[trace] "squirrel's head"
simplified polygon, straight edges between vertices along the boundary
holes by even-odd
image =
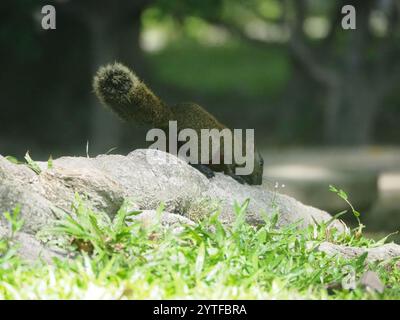
[[[261,185],[263,180],[264,164],[264,160],[259,151],[255,151],[255,160],[254,175],[252,183],[255,185]]]
[[[248,184],[251,185],[261,185],[262,183],[264,167],[264,161],[261,155],[258,150],[255,150],[254,155],[254,168],[252,174],[248,175],[244,175],[240,177]]]
[[[98,71],[94,78],[93,85],[94,90],[97,96],[103,104],[108,105],[112,107],[117,104],[127,104],[131,102],[131,95],[134,88],[140,84],[140,82],[136,75],[131,72],[127,67],[119,63],[114,63],[101,67]]]

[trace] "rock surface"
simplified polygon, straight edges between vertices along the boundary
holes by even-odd
[[[319,221],[326,221],[331,218],[330,214],[315,208],[306,206],[292,198],[267,190],[260,186],[241,185],[231,178],[222,174],[216,174],[215,178],[209,180],[199,172],[181,160],[169,154],[155,150],[135,150],[127,156],[117,155],[102,155],[95,158],[71,157],[64,157],[54,160],[52,168],[48,168],[46,163],[38,163],[42,170],[39,176],[26,166],[13,164],[0,156],[0,211],[4,212],[19,204],[26,222],[24,231],[33,234],[57,216],[55,208],[60,208],[69,211],[76,192],[86,196],[88,204],[96,210],[101,211],[113,216],[126,198],[132,200],[140,210],[154,210],[163,202],[165,206],[165,211],[181,215],[193,220],[206,216],[218,207],[222,208],[220,218],[227,223],[232,222],[235,218],[232,208],[235,201],[242,203],[247,199],[251,199],[248,209],[247,219],[250,224],[263,224],[263,213],[269,215],[279,211],[280,219],[278,223],[281,226],[301,220],[303,226]],[[337,222],[336,227],[343,232],[345,226]]]
[[[159,218],[156,210],[143,210],[140,214],[134,217],[134,220],[140,221],[146,226],[151,226],[158,222],[158,219],[160,219],[160,223],[164,226],[171,227],[178,226],[184,224],[189,225],[194,227],[195,223],[189,219],[180,215],[167,212],[163,212]]]
[[[242,203],[247,199],[251,199],[247,211],[247,220],[250,224],[257,225],[264,223],[263,216],[279,213],[278,225],[282,226],[299,221],[302,226],[330,220],[331,216],[324,211],[304,205],[292,198],[267,189],[263,186],[255,186],[241,185],[233,179],[220,173],[210,180],[189,165],[170,154],[155,150],[138,149],[125,156],[119,155],[101,155],[95,158],[73,157],[64,157],[54,160],[50,169],[46,162],[37,162],[42,171],[38,174],[25,165],[17,165],[0,156],[0,212],[10,211],[18,204],[25,222],[23,232],[28,235],[34,235],[43,227],[55,220],[60,209],[69,212],[76,193],[83,195],[88,205],[95,210],[104,212],[112,217],[126,199],[133,201],[137,209],[145,211],[137,218],[148,222],[155,218],[155,211],[161,202],[165,204],[166,213],[161,220],[164,225],[174,225],[181,222],[190,224],[217,209],[221,209],[220,219],[225,223],[232,223],[235,218],[233,207],[234,202]],[[341,231],[345,231],[347,226],[335,220],[331,225]],[[0,225],[6,226],[3,216],[0,218]]]
[[[17,233],[13,242],[18,244],[17,252],[22,259],[33,262],[39,259],[51,264],[53,258],[57,257],[60,258],[64,258],[64,255],[60,252],[55,251],[48,248],[43,245],[40,241],[36,240],[34,236],[23,232]],[[0,225],[0,238],[7,237],[8,232],[7,228],[1,227]]]
[[[349,247],[335,244],[327,242],[323,242],[319,247],[318,250],[326,253],[331,256],[337,255],[347,259],[357,258],[366,252],[368,252],[367,259],[365,260],[369,262],[382,261],[400,256],[400,246],[393,243],[385,244],[379,247],[371,248],[365,249],[367,248]]]

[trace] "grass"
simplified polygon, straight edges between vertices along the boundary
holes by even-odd
[[[327,240],[336,243],[367,247],[381,244],[357,234],[358,228],[347,234],[328,231],[327,224],[300,230],[295,224],[277,230],[276,225],[278,215],[266,218],[264,226],[256,227],[247,224],[244,219],[248,202],[235,206],[236,223],[229,227],[219,224],[217,211],[195,226],[184,226],[178,233],[176,229],[162,227],[158,222],[146,227],[132,218],[139,212],[129,212],[127,203],[122,207],[113,219],[103,214],[94,212],[78,197],[71,213],[46,232],[60,240],[63,246],[74,252],[75,259],[56,259],[51,266],[42,262],[27,264],[16,256],[17,248],[12,239],[21,227],[21,222],[18,217],[19,210],[5,215],[13,228],[10,236],[0,241],[0,299],[189,299],[193,298],[204,299],[398,299],[400,295],[400,271],[394,262],[365,264],[365,256],[347,261],[339,257],[329,257],[316,249],[319,243]],[[376,272],[385,285],[384,293],[368,291],[359,286],[354,290],[345,290],[339,285],[348,275],[350,269],[358,280],[367,269]]]

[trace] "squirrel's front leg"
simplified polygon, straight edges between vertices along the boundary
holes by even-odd
[[[235,174],[235,169],[233,165],[226,165],[224,169],[225,169],[224,172],[225,174],[231,177],[235,180],[241,184],[246,184],[246,181],[242,177]]]

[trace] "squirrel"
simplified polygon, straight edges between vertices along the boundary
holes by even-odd
[[[169,121],[177,121],[178,131],[187,128],[194,129],[199,136],[201,129],[217,129],[220,131],[228,128],[222,124],[202,107],[194,103],[180,103],[170,106],[165,103],[158,97],[127,67],[119,63],[114,63],[101,67],[98,71],[93,80],[93,88],[96,95],[102,104],[110,109],[115,113],[124,121],[131,123],[144,124],[149,125],[154,128],[161,128],[167,135],[168,129]],[[258,151],[254,149],[254,169],[252,173],[248,175],[235,175],[235,169],[240,166],[234,162],[230,164],[224,164],[223,159],[223,154],[220,155],[221,159],[220,164],[190,164],[209,178],[213,177],[215,172],[223,172],[243,184],[256,185],[262,184],[263,166],[263,159]],[[220,150],[224,150],[221,146]]]

